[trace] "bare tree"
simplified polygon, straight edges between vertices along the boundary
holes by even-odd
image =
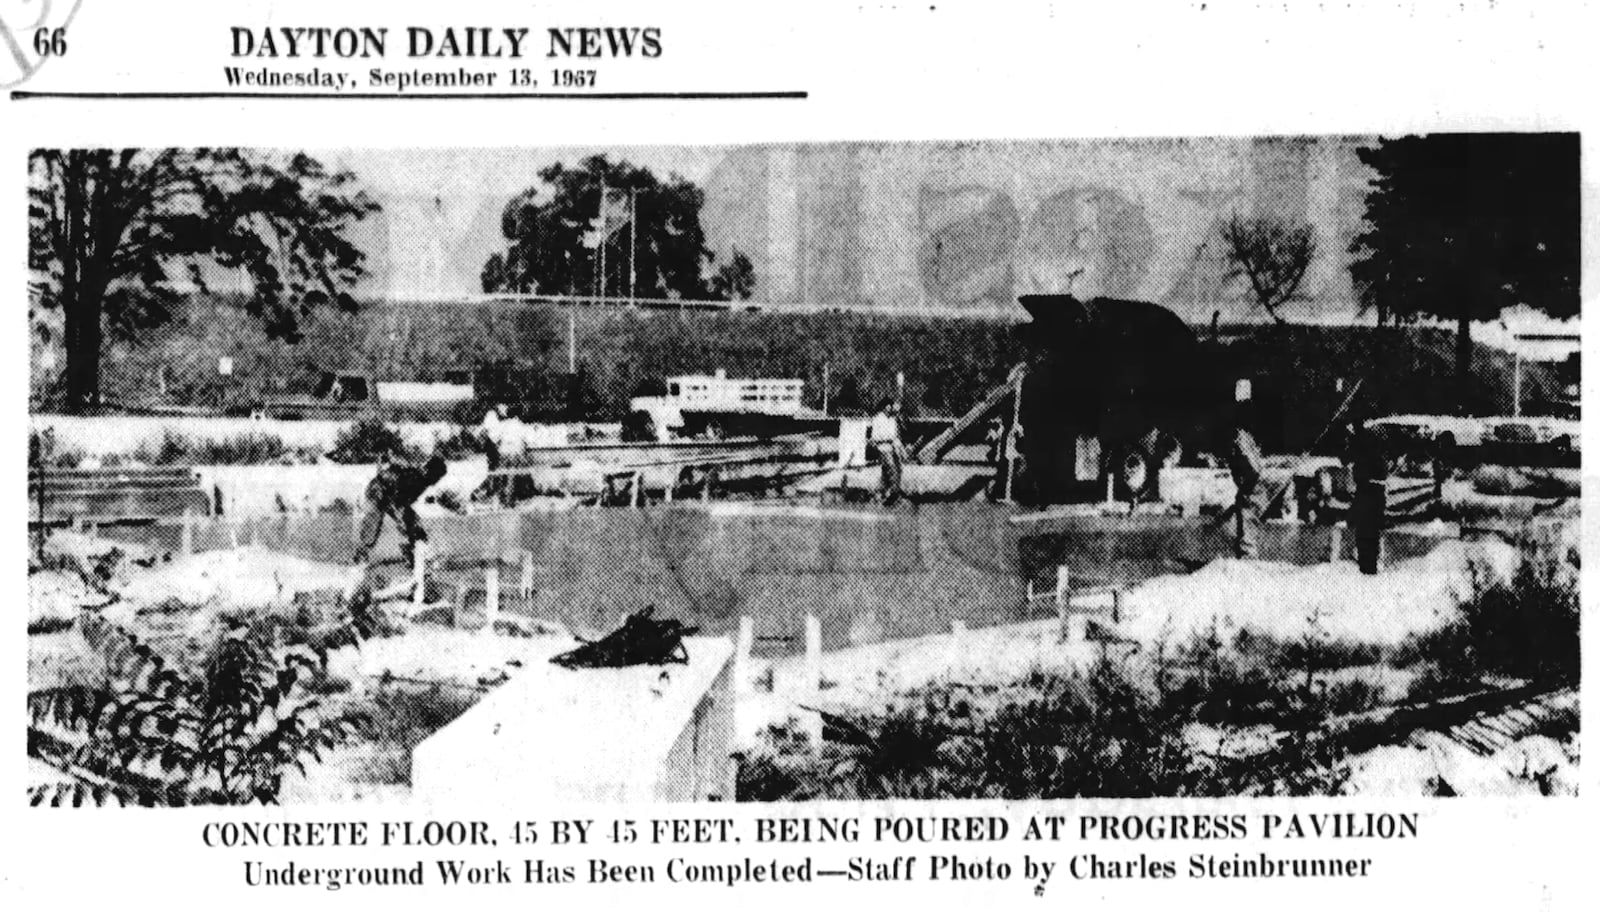
[[[1230,277],[1242,276],[1247,279],[1253,297],[1274,320],[1281,324],[1286,322],[1277,309],[1297,296],[1316,247],[1312,228],[1309,224],[1291,225],[1273,218],[1247,218],[1235,214],[1220,229],[1230,267]]]

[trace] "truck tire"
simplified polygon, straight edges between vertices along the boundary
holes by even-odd
[[[1117,483],[1121,490],[1122,496],[1131,502],[1139,502],[1148,498],[1155,489],[1161,465],[1141,443],[1131,443],[1123,447],[1114,465]]]

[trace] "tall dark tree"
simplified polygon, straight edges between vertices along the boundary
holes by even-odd
[[[492,255],[482,271],[483,291],[567,295],[629,295],[645,298],[704,298],[709,294],[704,271],[711,259],[699,218],[705,195],[697,186],[674,174],[664,182],[647,169],[595,155],[572,167],[558,162],[538,172],[540,182],[509,201],[502,216],[502,232],[508,243],[506,251]],[[603,210],[607,213],[604,231],[596,231]],[[604,276],[598,271],[604,244]]]
[[[1252,298],[1279,324],[1286,322],[1279,312],[1280,307],[1296,299],[1316,249],[1312,226],[1306,224],[1292,225],[1275,218],[1246,218],[1236,214],[1221,226],[1221,233],[1231,276],[1246,278]]]
[[[712,297],[721,300],[748,300],[753,296],[756,286],[756,276],[752,262],[744,253],[734,250],[729,262],[721,266],[712,274],[709,285],[709,290]]]
[[[1507,307],[1523,304],[1561,319],[1579,313],[1580,234],[1579,143],[1577,134],[1437,134],[1384,140],[1358,154],[1377,174],[1366,199],[1367,229],[1352,241],[1352,275],[1362,308],[1377,311],[1379,321],[1409,322],[1423,316],[1455,321],[1457,327],[1456,374],[1462,389],[1471,369],[1471,322],[1495,318]]]
[[[245,293],[247,310],[260,319],[271,337],[292,341],[299,339],[299,321],[318,306],[330,303],[353,310],[347,287],[363,272],[363,253],[346,238],[346,229],[378,208],[346,171],[333,171],[306,154],[268,156],[235,149],[169,149],[163,150],[45,149],[30,154],[29,259],[38,304],[63,311],[64,407],[73,413],[94,407],[100,400],[100,362],[107,335],[126,339],[168,321],[187,294],[183,286],[225,281]]]

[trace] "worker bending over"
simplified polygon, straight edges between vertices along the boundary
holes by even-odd
[[[424,492],[442,480],[446,473],[446,464],[442,457],[434,454],[422,468],[403,464],[388,464],[381,467],[366,489],[367,513],[362,522],[359,546],[354,557],[357,563],[365,561],[379,538],[385,516],[394,521],[402,536],[401,551],[407,565],[413,563],[416,543],[428,538],[413,507]]]

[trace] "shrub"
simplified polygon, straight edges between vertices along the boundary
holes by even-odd
[[[480,430],[476,431],[466,426],[461,426],[450,436],[442,439],[434,446],[434,454],[451,461],[471,458],[487,452],[488,440],[487,434]]]
[[[134,635],[92,614],[79,619],[86,639],[105,658],[109,679],[100,685],[53,688],[28,694],[28,755],[72,776],[70,803],[103,803],[112,795],[125,804],[162,805],[276,803],[286,773],[355,735],[367,721],[357,713],[325,711],[306,685],[323,674],[329,651],[359,642],[376,631],[381,619],[364,592],[352,599],[347,614],[334,623],[309,630],[282,624],[269,628],[234,624],[217,641],[197,672],[169,661]],[[29,794],[32,803],[63,803],[62,788],[48,785]]]
[[[294,455],[284,441],[276,435],[263,433],[249,433],[239,437],[197,441],[190,448],[187,461],[198,465],[257,465],[275,462]]]
[[[359,420],[339,433],[328,456],[331,461],[348,464],[354,464],[417,459],[419,454],[405,442],[399,431],[378,419],[369,417]]]

